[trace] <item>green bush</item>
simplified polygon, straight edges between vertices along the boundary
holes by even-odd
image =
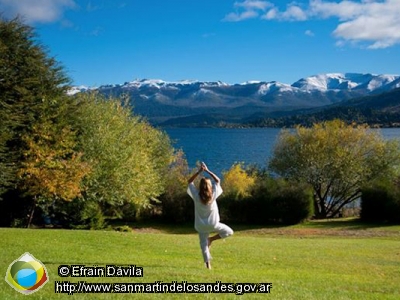
[[[312,192],[308,185],[279,179],[272,179],[263,175],[257,179],[256,184],[252,189],[249,197],[237,200],[228,195],[221,198],[219,202],[222,220],[227,221],[250,224],[294,224],[299,223],[313,215]]]
[[[365,221],[381,221],[393,223],[400,223],[400,186],[398,182],[387,180],[379,180],[371,183],[362,189],[361,208],[361,219]]]
[[[166,195],[167,194],[162,195],[161,199],[162,215],[162,220],[173,223],[178,223],[193,222],[194,218],[194,205],[192,200],[186,192],[185,189],[185,193],[181,193],[177,194],[172,198]]]
[[[272,208],[276,210],[272,214],[280,223],[287,224],[294,224],[299,223],[312,216],[313,210],[313,203],[312,192],[309,186],[305,184],[291,182],[280,180],[277,184],[276,188],[273,192],[272,201]]]
[[[188,184],[187,181],[189,177],[189,167],[184,152],[179,150],[174,153],[173,160],[169,166],[164,178],[165,186],[164,192],[158,199],[160,202],[153,207],[153,215],[160,217],[163,221],[175,223],[193,222],[194,218],[194,205],[192,200],[186,192]]]

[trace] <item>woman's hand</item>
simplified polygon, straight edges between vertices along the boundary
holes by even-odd
[[[189,178],[188,183],[192,183],[199,174],[204,171],[208,173],[214,180],[216,183],[220,183],[220,180],[218,176],[209,170],[205,163],[203,162],[202,162],[200,167],[198,171]]]
[[[188,180],[188,182],[189,184],[193,182],[199,174],[201,174],[204,170],[205,172],[204,166],[203,168],[203,164],[202,164],[197,172],[191,176]]]
[[[201,165],[201,169],[206,172],[213,178],[216,183],[220,183],[220,180],[218,176],[208,169],[208,168],[204,162],[202,162]]]

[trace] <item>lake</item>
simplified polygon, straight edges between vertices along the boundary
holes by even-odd
[[[269,158],[280,131],[280,128],[255,128],[237,129],[215,128],[166,128],[164,130],[170,137],[173,142],[173,146],[177,149],[183,149],[190,168],[194,168],[197,161],[204,161],[212,171],[221,176],[223,171],[229,170],[233,163],[242,162],[246,165],[255,164],[261,167],[266,167]],[[389,139],[400,138],[400,128],[386,128],[380,130],[383,136]]]

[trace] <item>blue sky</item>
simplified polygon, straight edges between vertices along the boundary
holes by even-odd
[[[6,19],[18,15],[23,16],[25,21],[36,29],[40,41],[49,49],[49,54],[61,62],[75,85],[98,86],[104,84],[116,84],[143,78],[177,81],[186,79],[208,81],[221,81],[233,84],[251,80],[276,81],[290,84],[303,77],[324,73],[351,72],[385,74],[400,74],[400,0],[355,0],[341,1],[327,0],[269,1],[251,0],[46,0],[0,0],[0,11]]]

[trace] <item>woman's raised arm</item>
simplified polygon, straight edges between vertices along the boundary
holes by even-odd
[[[201,166],[202,170],[203,170],[209,174],[214,180],[218,185],[220,182],[220,178],[215,174],[211,171],[210,171],[204,162],[202,162]]]

